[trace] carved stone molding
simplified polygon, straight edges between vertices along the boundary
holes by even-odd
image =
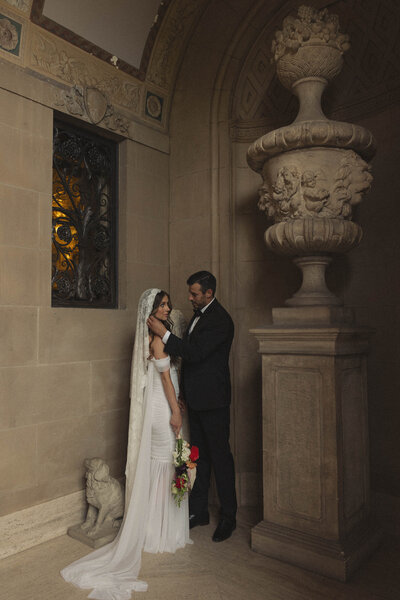
[[[340,219],[318,219],[308,218],[278,223],[265,230],[265,240],[269,248],[277,253],[289,256],[297,256],[314,252],[324,253],[345,252],[358,245],[362,238],[362,229],[357,223]]]
[[[15,13],[9,11],[15,21],[8,25],[8,12],[0,9],[3,16],[2,31],[4,44],[0,48],[1,57],[11,62],[24,63],[26,74],[42,80],[53,86],[53,90],[45,94],[49,99],[49,106],[61,109],[81,118],[126,135],[131,122],[131,131],[138,131],[134,121],[140,121],[163,133],[168,125],[168,112],[171,104],[170,100],[181,57],[193,28],[210,0],[166,0],[161,3],[155,25],[151,30],[143,54],[140,74],[123,72],[121,60],[112,57],[106,62],[99,60],[91,51],[87,42],[78,48],[73,39],[66,40],[52,25],[51,33],[42,27],[41,17],[43,8],[43,0],[8,0],[7,5],[13,6]],[[16,48],[8,48],[16,34],[13,28],[18,27],[19,44]],[[40,20],[40,26],[32,22],[27,22],[22,13],[28,13],[31,8],[31,21]],[[142,67],[145,62],[149,66],[148,77],[144,83],[145,73]],[[6,0],[1,0],[0,4],[6,5]]]
[[[305,121],[297,123],[270,132],[260,138],[250,146],[248,153],[248,164],[256,171],[261,171],[265,160],[281,153],[300,148],[308,148],[317,146],[326,148],[339,145],[343,148],[354,150],[368,160],[374,156],[376,149],[376,143],[371,133],[363,127],[349,123],[326,120],[322,121]]]
[[[170,90],[174,82],[175,78],[180,62],[179,58],[187,42],[193,27],[206,7],[210,0],[176,0],[171,5],[165,18],[162,23],[156,44],[153,50],[147,73],[147,80],[163,89]]]
[[[70,86],[77,86],[83,88],[95,88],[108,96],[110,103],[123,107],[133,114],[139,114],[142,89],[140,84],[133,79],[123,74],[117,69],[98,62],[90,61],[78,50],[51,35],[44,33],[38,28],[32,26],[30,61],[30,67],[39,72]]]
[[[74,86],[69,89],[58,93],[55,100],[55,106],[66,109],[69,114],[83,118],[94,124],[100,124],[111,130],[125,135],[129,135],[129,129],[130,121],[126,117],[116,110],[114,106],[110,104],[106,95],[100,90],[94,87],[89,87],[83,88],[79,86]]]
[[[61,23],[57,23],[43,14],[44,0],[29,0],[29,5],[32,4],[31,17],[32,22],[48,31],[104,61],[115,65],[115,59],[117,59],[118,66],[121,70],[134,76],[141,80],[145,79],[147,69],[153,46],[157,38],[157,34],[168,7],[172,0],[164,0],[160,3],[158,11],[147,38],[140,65],[132,65],[121,59],[114,56],[110,53],[97,45],[64,27]],[[28,3],[27,0],[13,0],[17,3]]]

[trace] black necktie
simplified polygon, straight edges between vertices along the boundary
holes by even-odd
[[[194,316],[195,318],[199,317],[199,318],[203,316],[203,312],[200,309],[196,309],[194,312]]]

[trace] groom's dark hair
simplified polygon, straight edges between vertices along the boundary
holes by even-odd
[[[216,279],[214,275],[207,271],[198,271],[190,276],[187,280],[187,285],[193,285],[197,282],[200,286],[203,294],[210,288],[215,296],[216,288]]]

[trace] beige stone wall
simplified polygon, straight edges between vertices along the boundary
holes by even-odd
[[[2,89],[0,95],[0,300],[0,516],[74,492],[83,486],[82,462],[85,457],[99,455],[108,460],[115,476],[122,475],[124,466],[127,428],[130,361],[135,326],[137,302],[142,290],[152,286],[168,287],[168,191],[169,185],[168,154],[129,140],[120,143],[119,270],[120,306],[117,310],[51,308],[51,259],[52,109]]]

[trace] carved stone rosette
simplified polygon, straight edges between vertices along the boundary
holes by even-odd
[[[250,146],[247,157],[249,166],[263,177],[258,206],[274,223],[265,233],[266,244],[273,251],[296,258],[295,262],[303,270],[303,286],[286,304],[293,305],[333,305],[341,303],[327,288],[325,282],[325,268],[332,260],[331,255],[348,251],[359,243],[362,237],[361,227],[352,221],[353,210],[370,188],[372,178],[368,162],[375,154],[375,144],[372,134],[361,126],[328,120],[321,110],[321,96],[329,81],[341,71],[343,61],[342,55],[349,47],[349,37],[340,33],[337,15],[329,15],[326,9],[319,11],[310,7],[300,6],[297,17],[288,16],[284,21],[282,31],[276,32],[272,48],[279,78],[282,84],[293,92],[299,99],[299,112],[293,124],[265,134]]]

